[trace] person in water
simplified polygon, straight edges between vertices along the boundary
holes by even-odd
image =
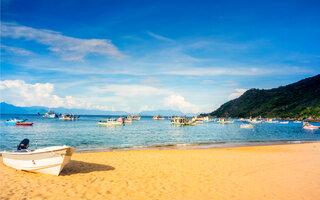
[[[26,149],[24,150],[28,149],[29,145],[29,139],[25,138],[27,139],[23,139],[20,143],[17,148],[17,150],[21,150]]]

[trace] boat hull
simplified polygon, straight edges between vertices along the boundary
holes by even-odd
[[[72,154],[75,150],[71,147],[67,146],[57,146],[55,147],[49,147],[29,152],[3,152],[2,155],[4,164],[15,169],[39,173],[49,174],[58,176],[65,165],[67,165],[71,159]]]
[[[8,124],[12,124],[21,123],[27,120],[10,120],[12,121],[7,121],[4,123]]]
[[[319,129],[320,127],[319,126],[306,126],[302,128],[312,130]]]
[[[16,123],[16,125],[26,126],[30,126],[34,124],[33,123],[29,123],[19,122],[21,123]]]
[[[124,124],[121,122],[98,122],[99,125],[110,126],[120,126]]]

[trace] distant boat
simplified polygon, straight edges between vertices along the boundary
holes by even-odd
[[[172,125],[183,126],[192,126],[196,125],[196,122],[194,121],[190,121],[190,118],[187,119],[183,117],[174,117],[171,121]]]
[[[272,119],[268,119],[264,122],[267,123],[277,123],[280,122]]]
[[[128,120],[135,121],[139,121],[141,118],[141,116],[135,115],[130,115],[126,117]]]
[[[7,151],[2,152],[3,163],[8,166],[18,170],[22,170],[27,171],[47,174],[56,175],[58,176],[64,167],[71,159],[72,154],[75,150],[71,147],[67,146],[54,146],[33,150],[29,150],[25,149],[19,150],[12,152],[5,152]],[[28,142],[29,144],[29,139]]]
[[[70,114],[61,115],[61,118],[60,116],[59,120],[72,121],[76,119],[76,116],[75,115],[70,113]]]
[[[320,126],[315,126],[307,122],[305,122],[302,127],[302,128],[307,129],[312,129],[310,130],[319,129],[320,127]]]
[[[99,125],[114,126],[119,126],[123,125],[124,121],[122,117],[119,117],[117,120],[113,118],[110,118],[105,121],[99,121],[98,123]]]
[[[292,122],[294,123],[302,123],[302,121],[296,120],[294,121]]]
[[[13,124],[20,123],[26,121],[26,119],[13,118],[15,119],[6,120],[5,123],[8,124]]]
[[[141,118],[141,116],[135,116],[135,114],[132,118],[133,121],[139,121]]]
[[[254,125],[250,124],[242,124],[241,123],[240,128],[245,128],[249,129],[254,128]]]
[[[226,120],[223,118],[219,118],[219,121],[218,119],[217,123],[222,124],[230,124],[234,123],[234,120]]]
[[[264,121],[260,120],[254,119],[253,120],[249,120],[250,123],[256,124],[260,124]]]
[[[290,122],[288,121],[281,121],[278,123],[283,124],[288,124]]]
[[[212,118],[208,116],[204,117],[203,116],[203,121],[208,122],[214,122],[217,120],[214,118]]]
[[[49,109],[49,111],[42,116],[42,117],[47,118],[58,118],[58,116],[54,111],[50,111]]]
[[[192,121],[193,120],[194,121],[204,121],[204,117],[197,116],[193,117]]]
[[[19,122],[17,123],[16,124],[16,125],[29,126],[33,125],[34,123],[23,122]]]
[[[153,119],[154,120],[164,120],[165,118],[159,115],[158,116],[154,116]]]

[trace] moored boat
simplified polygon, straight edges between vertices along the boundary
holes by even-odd
[[[215,122],[216,120],[217,119],[207,116],[205,117],[203,117],[203,121],[206,122]]]
[[[42,117],[47,118],[58,118],[58,115],[53,111],[49,111],[42,116]]]
[[[250,124],[242,124],[241,123],[240,128],[245,128],[249,129],[254,128],[254,125]]]
[[[315,126],[307,122],[305,122],[302,127],[302,128],[307,129],[313,130],[318,129],[320,128],[320,126]]]
[[[117,120],[113,118],[110,118],[105,121],[99,121],[98,123],[99,125],[114,126],[119,126],[123,125],[124,121],[122,117],[119,117]]]
[[[70,113],[70,114],[61,115],[61,118],[60,116],[59,120],[72,121],[76,119],[76,116],[75,115]]]
[[[281,121],[278,123],[283,124],[288,124],[290,122],[288,121]]]
[[[234,120],[227,120],[223,118],[219,118],[219,121],[218,119],[217,123],[222,124],[230,124],[234,123]]]
[[[23,122],[19,122],[17,123],[16,124],[16,125],[29,126],[33,125],[34,123]]]
[[[64,167],[71,159],[72,153],[74,152],[74,148],[65,145],[63,146],[54,146],[33,150],[22,149],[14,152],[5,152],[7,151],[2,152],[3,162],[6,165],[15,169],[27,171],[47,174],[56,175],[58,176]]]
[[[268,119],[264,122],[267,123],[278,123],[279,121],[271,119]]]
[[[154,116],[153,119],[154,120],[164,120],[165,118],[159,115],[158,116]]]
[[[255,119],[248,121],[253,124],[260,124],[264,121],[260,120]]]
[[[6,120],[5,123],[8,124],[13,124],[20,123],[26,121],[26,119],[13,118],[15,119]]]
[[[172,125],[183,126],[187,125],[188,126],[192,126],[196,125],[196,122],[194,121],[190,121],[190,118],[187,118],[187,119],[183,117],[174,117],[171,121]]]
[[[141,116],[135,116],[135,114],[132,118],[133,121],[139,121],[141,118]]]

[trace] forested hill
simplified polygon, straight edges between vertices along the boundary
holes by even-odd
[[[260,116],[265,117],[294,118],[320,118],[320,74],[313,77],[304,79],[298,82],[285,86],[268,90],[260,89],[251,89],[247,91],[241,96],[224,104],[218,109],[209,115],[220,117],[256,117]]]

